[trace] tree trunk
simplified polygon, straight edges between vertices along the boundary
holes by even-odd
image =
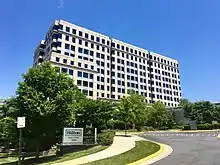
[[[38,140],[36,143],[36,154],[35,158],[38,159],[39,159],[39,156],[40,148]]]
[[[127,123],[125,123],[125,136],[127,136]]]

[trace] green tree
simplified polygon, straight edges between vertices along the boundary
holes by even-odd
[[[191,119],[192,116],[191,115],[193,106],[193,102],[192,104],[188,99],[180,99],[180,104],[179,104],[184,110],[184,116],[187,118]]]
[[[132,123],[132,122],[135,118],[135,114],[132,108],[131,103],[129,99],[129,96],[125,96],[121,98],[119,103],[117,105],[117,116],[120,120],[124,122],[125,128],[125,135],[127,135],[127,128],[128,124]]]
[[[114,110],[112,106],[111,102],[99,100],[85,99],[81,102],[80,107],[77,112],[77,123],[75,123],[79,126],[83,126],[84,127],[87,125],[91,125],[94,127],[95,127],[100,131],[107,128],[107,122],[113,118]]]
[[[159,102],[155,102],[150,109],[150,110],[148,114],[148,125],[153,126],[155,128],[161,127],[166,125],[166,121],[167,117],[168,114],[165,106],[162,102],[158,101]]]
[[[0,120],[0,145],[6,146],[9,147],[7,148],[14,147],[16,146],[18,142],[17,140],[18,138],[17,133],[16,122],[13,118],[7,117],[6,117]]]
[[[72,79],[68,77],[68,75],[61,73],[57,74],[56,68],[52,67],[50,63],[44,63],[34,68],[29,69],[28,73],[23,75],[23,81],[19,83],[17,91],[16,102],[17,111],[15,112],[16,116],[26,116],[26,127],[24,130],[24,138],[27,149],[32,150],[35,148],[36,152],[36,157],[39,158],[39,151],[42,149],[48,149],[52,145],[61,141],[62,131],[63,127],[69,126],[73,126],[75,118],[75,109],[77,108],[77,104],[80,100],[85,98],[74,84]]]
[[[130,91],[130,96],[128,98],[131,110],[134,114],[133,117],[132,122],[135,126],[139,126],[139,127],[143,125],[145,124],[143,123],[146,123],[147,118],[147,114],[149,109],[145,101],[145,97],[141,95],[137,94],[133,91]]]

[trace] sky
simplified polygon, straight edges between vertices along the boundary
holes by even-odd
[[[220,0],[183,0],[122,0],[3,0],[0,5],[0,29],[1,33],[0,42],[0,98],[7,98],[15,94],[18,82],[22,80],[21,74],[28,71],[28,68],[32,67],[33,59],[33,52],[40,40],[45,38],[45,34],[52,23],[59,18],[120,40],[133,44],[146,49],[175,59],[179,61],[182,92],[183,97],[193,101],[206,100],[214,102],[220,102],[220,9]]]

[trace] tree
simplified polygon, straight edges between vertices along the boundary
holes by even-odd
[[[77,117],[76,121],[78,126],[82,126],[84,127],[87,125],[91,125],[96,128],[100,131],[103,129],[106,129],[107,123],[109,120],[113,118],[114,110],[111,103],[107,101],[97,100],[88,99],[84,99],[81,103],[80,105],[80,109],[78,109],[77,114],[78,114]]]
[[[128,124],[132,122],[133,121],[135,117],[135,113],[134,113],[132,108],[131,107],[131,103],[128,96],[125,96],[121,98],[119,103],[117,105],[117,114],[119,119],[124,122],[125,128],[125,135],[127,135],[127,128]]]
[[[145,101],[145,97],[141,95],[137,94],[133,91],[130,91],[130,96],[128,98],[130,105],[130,107],[133,113],[134,113],[133,117],[134,117],[132,122],[135,126],[139,125],[139,126],[144,124],[145,123],[147,119],[148,107]]]
[[[34,68],[29,69],[28,73],[23,74],[23,81],[18,83],[19,85],[16,94],[16,106],[17,110],[15,114],[18,116],[26,116],[26,127],[24,130],[24,138],[27,149],[31,150],[35,147],[36,152],[36,156],[38,159],[40,150],[47,149],[52,145],[61,141],[62,131],[63,127],[73,126],[75,118],[75,110],[77,107],[76,105],[80,100],[85,98],[74,84],[72,79],[68,77],[68,75],[61,73],[57,74],[56,68],[52,67],[50,63],[44,63]]]
[[[167,115],[167,113],[166,108],[164,104],[162,102],[158,101],[159,102],[155,102],[152,106],[148,114],[148,125],[153,126],[155,128],[162,127],[160,126],[165,126],[168,113]]]
[[[14,147],[16,146],[18,142],[17,140],[18,138],[17,133],[16,122],[13,118],[7,117],[6,117],[0,120],[0,145],[7,146],[7,148]]]
[[[193,107],[193,103],[192,103],[187,99],[180,99],[180,105],[184,110],[184,116],[187,118],[191,118],[192,109]]]

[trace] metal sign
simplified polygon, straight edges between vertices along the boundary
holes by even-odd
[[[63,138],[62,145],[76,145],[91,144],[95,144],[97,140],[97,129],[95,128],[64,128],[63,134]]]
[[[64,128],[63,135],[63,140],[62,144],[65,145],[82,145],[83,143],[83,128]]]
[[[197,130],[197,122],[193,120],[190,120],[189,123],[191,131],[192,130]]]
[[[97,133],[96,128],[94,129],[95,128],[84,128],[83,143],[84,144],[92,144],[96,143],[96,131]]]
[[[17,128],[25,128],[25,117],[17,117]]]

